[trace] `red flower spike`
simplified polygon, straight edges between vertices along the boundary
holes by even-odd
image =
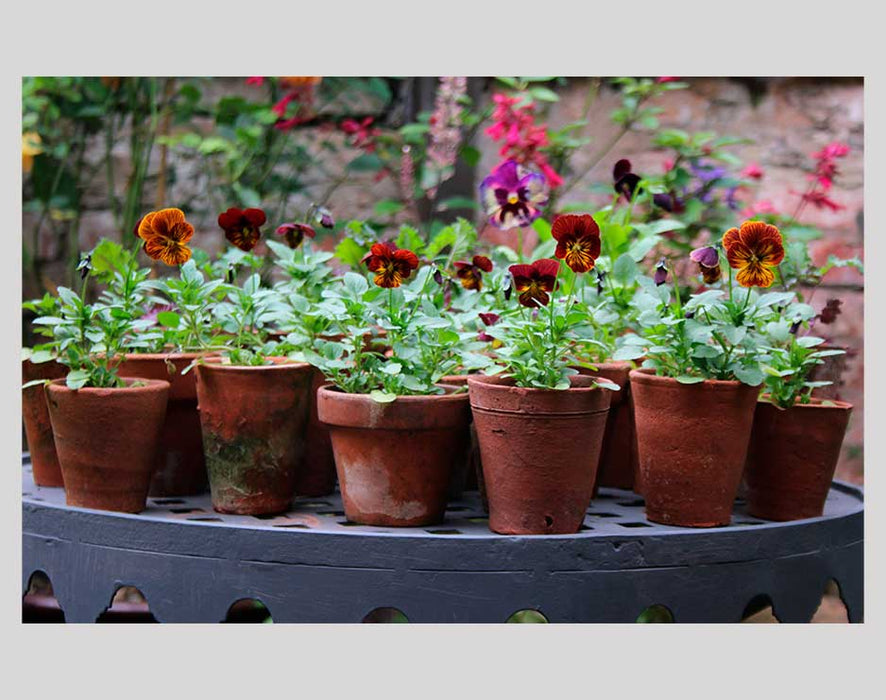
[[[390,242],[375,243],[363,260],[367,265],[369,270],[376,273],[374,282],[377,286],[385,288],[393,288],[398,287],[411,275],[412,271],[418,267],[419,262],[417,256],[411,251],[404,249],[398,249]]]
[[[590,214],[577,215],[573,214],[558,215],[553,221],[552,230],[552,236],[558,243],[555,253],[556,258],[563,259],[570,268],[577,273],[587,272],[595,266],[595,260],[599,257],[601,250],[600,228]]]
[[[513,277],[515,290],[519,293],[519,303],[530,308],[548,305],[550,298],[547,292],[552,292],[555,288],[557,275],[559,271],[560,264],[558,260],[546,259],[540,259],[530,265],[524,264],[517,264],[509,267],[509,271]]]
[[[232,207],[218,216],[218,225],[224,230],[227,240],[240,249],[247,252],[253,249],[258,242],[260,235],[260,228],[266,221],[266,215],[261,209],[249,208],[242,210]]]

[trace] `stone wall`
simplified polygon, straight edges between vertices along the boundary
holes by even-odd
[[[848,156],[839,161],[841,172],[831,196],[846,207],[836,212],[806,207],[800,221],[821,227],[826,236],[812,245],[815,261],[822,264],[829,254],[863,257],[863,157],[864,153],[863,80],[801,78],[752,79],[686,78],[691,88],[665,94],[655,102],[665,110],[660,116],[662,125],[692,132],[709,131],[752,139],[754,143],[732,147],[732,151],[745,162],[757,162],[764,170],[756,200],[769,200],[780,211],[792,213],[806,184],[802,168],[811,165],[810,154],[831,141],[842,141],[852,148]],[[843,314],[833,326],[829,341],[850,347],[851,353],[840,396],[855,405],[838,476],[855,481],[862,481],[863,407],[863,296],[861,276],[849,269],[831,271],[811,301],[819,309],[830,296],[843,300]],[[610,183],[612,166],[618,158],[629,158],[638,172],[661,172],[664,154],[651,148],[648,134],[630,132],[589,172],[585,180],[564,199],[564,203],[594,201],[586,185],[595,182]],[[398,195],[397,184],[390,177],[377,182],[361,177],[345,184],[336,197],[334,207],[338,220],[371,217],[373,202]],[[80,250],[89,249],[102,236],[120,239],[109,211],[103,183],[99,178],[85,193],[86,208],[81,228]],[[575,169],[581,170],[616,131],[608,116],[617,105],[617,95],[604,88],[590,108],[588,134],[594,141],[574,158]],[[560,102],[552,106],[547,120],[553,127],[581,119],[588,83],[585,79],[570,79]],[[185,201],[199,201],[207,183],[192,164],[171,160],[178,177],[169,189],[166,206]],[[194,245],[214,252],[223,242],[208,205],[197,223]],[[217,79],[208,88],[209,96],[234,93],[255,96],[241,79]],[[480,136],[477,145],[483,154],[477,173],[483,173],[498,162],[497,145]],[[120,189],[130,167],[125,143],[114,151]],[[323,186],[293,199],[293,211],[302,210]],[[54,258],[56,241],[45,235],[39,241],[42,255]],[[63,280],[64,263],[49,264],[45,271],[49,280]],[[344,147],[329,168],[339,168],[357,153]],[[34,218],[25,213],[22,221],[27,242]],[[154,203],[153,180],[149,182],[145,205]],[[155,149],[150,173],[159,169],[159,152]],[[316,135],[305,133],[298,136],[310,143]],[[24,293],[29,297],[33,291],[26,279]]]

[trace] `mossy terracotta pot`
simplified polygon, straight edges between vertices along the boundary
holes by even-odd
[[[57,452],[64,480],[67,504],[72,506],[135,513],[144,510],[154,466],[154,457],[162,430],[170,384],[166,381],[138,378],[125,379],[126,386],[119,388],[82,388],[75,391],[67,388],[64,379],[53,380],[45,389]]]
[[[592,378],[576,374],[571,378],[572,388],[565,390],[551,390],[516,387],[512,379],[472,375],[468,380],[471,406],[478,439],[489,512],[489,526],[492,531],[503,534],[571,534],[579,530],[591,500],[612,392],[594,386]]]
[[[56,451],[44,387],[36,385],[22,390],[22,414],[35,484],[44,487],[60,487],[65,486]],[[39,379],[53,380],[65,377],[68,368],[54,361],[34,364],[29,360],[23,360],[22,365],[22,384]]]
[[[305,436],[305,443],[303,464],[296,474],[296,493],[301,496],[318,497],[331,494],[335,491],[336,471],[331,439],[328,428],[319,420],[317,404],[317,390],[327,382],[321,371],[313,368],[309,412]]]
[[[631,370],[629,375],[635,414],[639,465],[647,519],[664,524],[692,527],[715,527],[729,524],[734,501],[744,467],[759,388],[732,381],[707,380],[693,384],[683,384],[672,378],[655,376],[652,369]]]
[[[629,362],[617,361],[597,364],[595,370],[583,367],[576,367],[582,375],[597,376],[608,380],[619,386],[621,390],[611,392],[612,396],[601,452],[594,493],[600,486],[632,490],[640,492],[637,478],[639,470],[633,409],[631,400],[629,374],[634,365]]]
[[[293,363],[284,358],[270,358],[275,364],[259,366],[224,365],[219,358],[209,358],[197,366],[197,393],[205,457],[213,507],[217,512],[250,515],[281,513],[289,508],[295,492],[296,475],[302,464],[313,373],[313,368],[308,363]]]
[[[465,443],[470,413],[467,393],[423,396],[400,396],[390,403],[378,403],[367,395],[345,393],[327,384],[317,392],[319,419],[329,427],[341,494],[347,520],[366,525],[407,527],[436,524],[443,520],[453,470],[467,448]]]
[[[798,404],[783,410],[767,401],[760,400],[756,406],[745,473],[748,512],[753,516],[776,521],[787,521],[821,516],[836,468],[852,408],[851,404],[839,401],[830,401],[826,404],[820,399],[813,399],[811,404]]]
[[[168,403],[160,440],[155,457],[155,469],[149,492],[149,496],[160,497],[185,496],[203,493],[207,487],[207,477],[203,449],[199,414],[197,409],[196,374],[193,369],[186,374],[181,373],[191,362],[206,353],[162,353],[158,354],[127,354],[117,369],[121,377],[142,377],[170,381],[170,387]]]
[[[471,439],[474,428],[472,418],[467,427],[467,433],[463,441],[465,448],[461,456],[456,462],[452,475],[448,495],[450,500],[456,500],[461,498],[465,490],[477,490],[476,470],[479,459],[479,453],[476,441]],[[439,384],[462,388],[463,392],[467,395],[467,379],[469,375],[448,375],[441,378]]]

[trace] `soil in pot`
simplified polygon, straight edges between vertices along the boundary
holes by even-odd
[[[218,358],[210,358],[197,365],[197,390],[205,456],[213,507],[217,512],[250,515],[282,513],[289,508],[295,492],[296,475],[302,464],[313,368],[306,363],[292,363],[283,358],[270,358],[274,365],[252,366],[223,365]]]
[[[605,378],[619,386],[621,390],[612,392],[612,397],[601,452],[594,493],[600,486],[624,489],[633,489],[640,493],[639,487],[634,488],[639,470],[633,410],[630,393],[629,373],[634,365],[629,362],[609,362],[596,364],[596,370],[582,367],[576,367],[581,374]]]
[[[167,409],[160,440],[155,457],[155,469],[149,493],[152,497],[166,497],[196,495],[205,491],[208,483],[204,458],[199,414],[197,409],[196,374],[193,369],[186,374],[181,373],[195,359],[205,353],[164,353],[160,354],[127,354],[117,369],[121,377],[142,377],[170,381],[170,388]]]
[[[348,394],[328,385],[318,390],[319,419],[329,426],[339,483],[346,515],[349,521],[367,525],[409,527],[436,524],[443,521],[453,469],[468,447],[465,443],[470,412],[467,394],[400,396],[390,403],[378,403],[365,394]]]
[[[44,387],[36,385],[22,390],[22,414],[35,484],[44,487],[63,487],[64,483],[56,451]],[[67,375],[68,368],[54,361],[34,364],[29,360],[23,360],[22,365],[22,384],[39,379],[60,379]]]
[[[732,381],[707,380],[693,384],[682,384],[672,378],[655,376],[649,368],[629,372],[635,413],[639,464],[647,518],[652,522],[691,527],[715,527],[729,524],[734,500],[742,476],[759,388]]]
[[[76,391],[67,388],[64,379],[56,379],[46,386],[46,394],[56,447],[64,481],[67,504],[72,506],[135,513],[144,510],[154,466],[154,456],[161,434],[170,382],[130,377],[123,388],[82,388]]]
[[[799,404],[787,409],[781,409],[766,401],[759,401],[756,407],[745,473],[748,512],[753,516],[776,521],[786,521],[821,516],[837,464],[852,408],[851,404],[838,401],[825,402],[814,397],[811,404]]]
[[[485,487],[489,508],[489,526],[492,531],[503,534],[569,534],[578,532],[591,500],[612,392],[596,387],[591,377],[576,375],[571,378],[572,388],[563,391],[515,387],[513,380],[499,377],[473,376],[468,379],[471,406],[479,443]]]

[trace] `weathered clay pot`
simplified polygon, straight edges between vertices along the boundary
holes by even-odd
[[[435,524],[443,521],[452,471],[466,449],[465,441],[470,413],[467,393],[423,396],[401,396],[389,403],[377,403],[367,395],[345,393],[327,384],[317,391],[319,419],[329,426],[344,509],[348,520],[361,524],[405,527]]]
[[[325,496],[335,492],[336,472],[331,440],[328,429],[318,418],[316,391],[327,382],[321,371],[314,367],[310,392],[309,414],[305,435],[305,444],[303,464],[296,474],[295,490],[298,495],[313,497]]]
[[[734,500],[743,471],[759,388],[732,381],[707,380],[694,384],[681,384],[672,378],[655,376],[650,368],[630,371],[630,378],[635,414],[639,463],[647,518],[651,521],[690,527],[711,527],[729,524]]]
[[[851,404],[834,400],[834,405],[823,405],[820,399],[813,399],[811,404],[798,404],[788,409],[781,409],[766,401],[759,401],[756,407],[744,479],[748,485],[747,508],[750,515],[770,520],[785,521],[821,516],[838,461],[843,440],[852,408]]]
[[[473,428],[472,419],[467,428],[467,433],[463,442],[465,449],[461,456],[457,461],[453,470],[448,493],[449,500],[456,500],[462,497],[464,491],[469,488],[469,480],[479,459],[478,454],[475,461],[474,451],[477,447],[476,442],[471,440],[471,432]],[[466,395],[468,375],[446,375],[439,380],[440,384],[464,388]],[[473,480],[476,489],[476,476]]]
[[[58,461],[46,399],[44,386],[36,385],[22,390],[22,414],[35,483],[39,486],[48,487],[60,487],[64,486],[61,470]],[[24,359],[22,363],[22,384],[39,379],[57,379],[65,377],[68,368],[54,361],[36,364]]]
[[[612,392],[594,387],[591,377],[576,375],[571,378],[572,388],[565,390],[550,390],[515,387],[512,379],[474,375],[468,379],[471,407],[477,432],[489,509],[489,526],[492,531],[504,534],[567,534],[578,532],[591,499]]]
[[[576,367],[581,374],[605,378],[619,386],[621,390],[610,392],[612,396],[602,447],[594,493],[600,486],[624,489],[633,489],[640,493],[639,487],[635,487],[639,470],[637,455],[636,436],[630,390],[629,373],[633,367],[632,363],[623,361],[596,364],[596,371],[583,367]]]
[[[253,515],[280,513],[288,510],[295,492],[296,475],[302,464],[305,428],[307,424],[313,371],[308,363],[292,363],[284,358],[269,358],[276,364],[260,366],[222,365],[219,358],[209,358],[197,366],[197,391],[205,456],[213,507],[217,512]]]
[[[821,358],[822,363],[813,366],[808,378],[809,381],[831,381],[830,385],[815,388],[811,391],[813,396],[822,399],[833,400],[838,398],[843,385],[842,376],[845,370],[847,357],[845,353],[840,355],[831,355]],[[845,346],[823,344],[817,347],[816,350],[848,350]]]
[[[123,388],[82,388],[76,391],[67,388],[64,379],[56,379],[46,386],[46,394],[60,466],[63,474],[67,504],[72,506],[135,513],[144,510],[154,464],[155,451],[160,438],[169,389],[169,381],[129,378]]]
[[[155,458],[155,470],[148,495],[156,497],[187,496],[205,492],[207,485],[207,479],[196,393],[196,375],[193,369],[183,376],[182,371],[195,359],[205,353],[164,353],[160,354],[127,354],[118,367],[118,374],[123,377],[143,377],[170,381],[170,387],[165,420]]]

